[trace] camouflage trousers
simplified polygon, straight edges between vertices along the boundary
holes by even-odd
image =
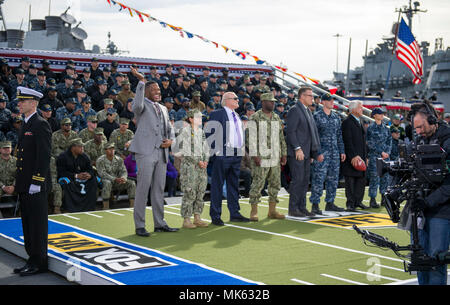
[[[261,192],[264,186],[267,179],[268,187],[267,191],[269,196],[269,203],[278,203],[279,201],[277,197],[279,191],[281,187],[281,169],[280,165],[275,166],[271,167],[265,167],[257,166],[252,159],[251,164],[251,169],[252,183],[250,188],[249,197],[249,204],[258,204],[260,200],[261,196]]]
[[[377,156],[369,156],[368,172],[369,182],[369,197],[371,198],[375,198],[377,194],[379,188],[381,194],[384,194],[386,192],[389,182],[389,174],[387,173],[380,177],[377,174],[376,162]]]
[[[311,167],[311,191],[310,202],[313,204],[319,204],[323,192],[324,184],[326,191],[325,202],[329,203],[333,203],[335,199],[336,195],[336,190],[338,186],[339,179],[340,159],[340,155],[326,152],[323,152],[324,158],[323,162],[318,162],[314,160]]]
[[[181,209],[180,215],[184,218],[190,217],[194,214],[200,214],[203,212],[204,204],[203,197],[204,197],[207,186],[208,179],[206,169],[201,169],[195,164],[188,164],[182,161],[180,171],[180,180],[181,190],[183,193]]]
[[[134,199],[135,197],[136,185],[134,181],[129,179],[124,183],[123,184],[119,184],[110,180],[102,180],[103,186],[101,193],[102,198],[103,200],[107,200],[111,197],[111,193],[113,190],[117,190],[121,191],[126,190],[129,199]]]
[[[61,207],[62,205],[62,189],[60,184],[58,183],[54,183],[52,184],[53,202],[53,206],[56,207]]]

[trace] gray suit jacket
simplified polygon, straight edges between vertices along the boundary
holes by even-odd
[[[294,106],[289,109],[286,121],[286,136],[287,152],[288,156],[295,157],[295,148],[300,147],[305,155],[305,159],[317,157],[318,149],[313,149],[312,137],[312,133],[317,131],[315,130],[311,130],[306,111],[305,107],[298,101]],[[316,128],[315,124],[313,127]]]
[[[175,135],[174,130],[169,121],[168,111],[166,107],[158,103],[155,104],[160,108],[164,118],[162,126],[154,107],[153,107],[152,102],[144,97],[145,83],[139,82],[136,88],[136,94],[132,104],[132,109],[136,118],[137,129],[129,147],[129,151],[139,154],[146,155],[150,155],[155,157],[155,161],[159,158],[158,151],[163,140],[160,131],[161,129],[165,129],[165,134],[169,140],[175,141]],[[168,162],[168,147],[165,150],[165,162]]]

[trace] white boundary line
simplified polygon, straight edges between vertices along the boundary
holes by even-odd
[[[308,285],[315,285],[315,284],[308,282],[297,279],[295,278],[293,278],[290,280],[301,284]]]
[[[378,278],[383,279],[389,280],[397,282],[401,280],[398,279],[392,278],[391,277],[383,276],[369,272],[366,272],[358,270],[352,269],[350,267],[349,271],[362,274],[365,274],[369,276]]]
[[[321,274],[321,276],[323,276],[334,279],[341,281],[342,281],[358,285],[368,285],[368,284],[355,281],[350,280],[343,278],[339,277],[326,274]]]

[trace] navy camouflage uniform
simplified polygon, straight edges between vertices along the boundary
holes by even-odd
[[[368,127],[367,132],[368,157],[369,161],[368,165],[369,187],[369,198],[375,198],[377,194],[378,186],[382,195],[387,190],[388,183],[388,175],[387,173],[380,178],[377,174],[376,163],[376,159],[381,157],[381,153],[384,152],[388,154],[391,152],[392,140],[391,133],[389,129],[383,122],[379,126],[374,122]],[[384,159],[387,161],[389,159]]]
[[[320,197],[322,196],[324,184],[325,183],[326,192],[325,203],[333,203],[336,196],[336,190],[338,186],[339,179],[340,159],[340,155],[345,153],[341,127],[341,120],[338,114],[333,111],[328,115],[321,109],[316,111],[313,116],[315,120],[319,135],[321,151],[317,154],[323,154],[324,158],[323,162],[313,161],[311,169],[311,191],[310,202],[314,205],[320,204]]]

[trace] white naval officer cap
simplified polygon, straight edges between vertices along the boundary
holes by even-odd
[[[19,100],[28,99],[33,99],[39,101],[43,96],[43,94],[35,90],[25,87],[20,86],[16,88],[18,89],[17,97]]]

